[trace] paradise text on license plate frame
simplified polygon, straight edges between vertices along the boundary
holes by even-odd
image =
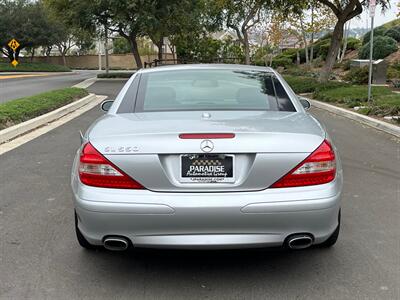
[[[185,183],[231,183],[235,182],[235,156],[228,154],[184,154],[180,156],[180,182]]]

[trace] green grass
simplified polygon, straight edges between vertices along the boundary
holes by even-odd
[[[70,71],[72,70],[67,67],[61,65],[57,65],[44,63],[28,63],[22,62],[15,67],[13,67],[10,63],[6,62],[0,62],[0,72],[72,72]]]
[[[368,87],[366,86],[353,85],[353,86],[344,87],[318,91],[314,92],[313,97],[321,101],[342,104],[350,108],[357,106],[367,106],[359,111],[364,114],[381,116],[394,115],[400,114],[400,94],[392,92],[389,88],[381,86],[376,86],[372,87],[372,103],[368,103]]]
[[[31,119],[56,109],[74,101],[89,94],[85,89],[71,88],[66,88],[64,89],[56,90],[39,94],[34,96],[27,97],[14,100],[0,104],[0,130]]]
[[[325,83],[321,83],[315,78],[302,76],[298,76],[286,75],[284,77],[287,82],[297,94],[308,93],[313,93],[319,90],[326,90],[339,87],[345,87],[350,85],[343,82],[333,81],[329,81]]]
[[[101,73],[96,76],[99,78],[129,78],[135,73],[131,72],[112,72],[112,73],[105,74],[107,73]]]
[[[315,78],[309,77],[287,75],[283,77],[297,94],[306,93],[313,93],[313,98],[321,101],[339,104],[351,108],[358,106],[366,106],[357,112],[359,112],[367,115],[384,116],[400,115],[400,94],[392,92],[388,87],[380,86],[376,86],[372,87],[372,95],[373,101],[368,104],[368,87],[365,85],[352,85],[348,83],[335,81],[329,81],[325,83],[321,83]]]

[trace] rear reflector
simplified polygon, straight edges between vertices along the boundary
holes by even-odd
[[[108,188],[131,189],[145,189],[142,185],[128,176],[109,161],[88,142],[83,148],[80,156],[79,175],[81,182],[86,185],[98,187]]]
[[[235,134],[233,133],[188,133],[186,134],[181,134],[180,133],[179,138],[184,139],[230,139],[235,137]]]
[[[336,173],[336,164],[335,155],[331,145],[326,139],[310,156],[309,156],[302,162],[287,174],[271,186],[271,188],[297,187],[304,186],[324,184],[334,180]]]

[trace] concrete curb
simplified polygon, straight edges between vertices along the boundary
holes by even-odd
[[[97,78],[97,81],[127,81],[131,78]]]
[[[378,130],[383,131],[390,134],[400,138],[400,127],[395,125],[390,124],[355,112],[342,108],[315,100],[309,99],[309,100],[314,107],[325,110],[330,112],[350,119],[361,123],[374,128]]]
[[[68,114],[97,99],[95,94],[89,94],[89,95],[55,110],[40,116],[24,122],[2,130],[0,132],[0,144],[10,140],[44,125],[60,118]]]
[[[73,87],[77,88],[81,88],[85,89],[92,85],[93,84],[97,81],[97,78],[95,77],[91,77],[93,78],[89,78],[77,84],[72,86]]]

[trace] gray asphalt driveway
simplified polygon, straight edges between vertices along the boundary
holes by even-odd
[[[324,299],[400,299],[400,142],[383,133],[362,126],[357,123],[317,110],[311,112],[326,124],[340,151],[344,166],[345,180],[342,217],[343,221],[341,236],[336,246],[329,250],[312,249],[304,251],[290,252],[274,250],[206,251],[140,250],[124,253],[116,253],[104,251],[89,252],[82,249],[76,244],[73,227],[73,214],[69,178],[72,159],[79,144],[78,130],[87,128],[92,121],[101,114],[96,108],[80,117],[0,157],[0,299],[76,299],[80,298],[105,299]],[[121,86],[121,82],[107,83],[97,82],[89,90],[114,97]]]

